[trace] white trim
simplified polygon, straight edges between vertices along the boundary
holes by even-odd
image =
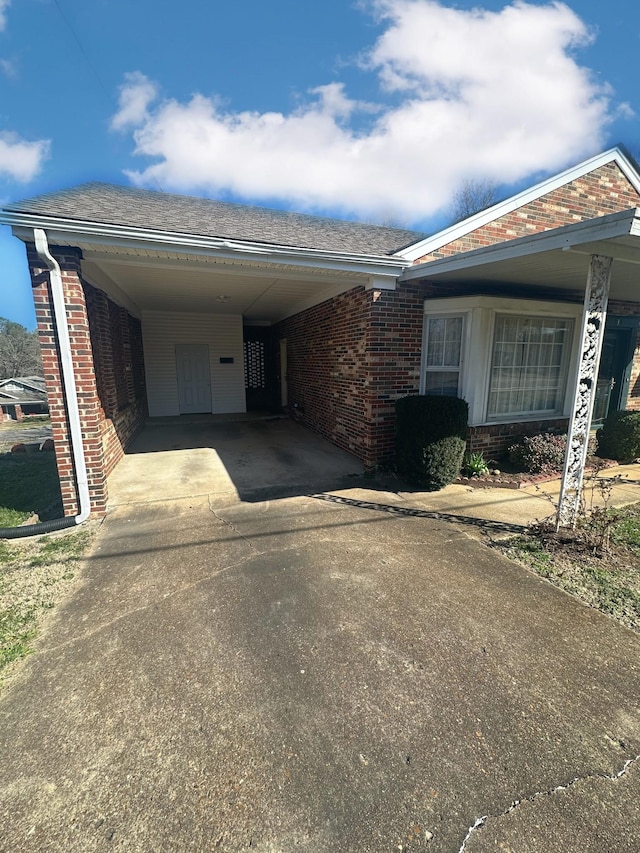
[[[613,240],[617,238],[640,235],[640,208],[634,208],[602,217],[494,244],[470,251],[415,265],[405,270],[399,278],[400,283],[417,279],[435,279],[439,273],[451,273],[489,264],[517,259],[525,256],[558,250],[574,250],[578,246],[584,246],[606,240]],[[616,247],[609,245],[605,253],[615,257]],[[628,254],[626,247],[622,252]]]
[[[543,301],[508,297],[464,296],[460,297],[429,299],[424,300],[424,319],[436,315],[466,315],[465,326],[464,362],[461,371],[460,395],[469,405],[469,426],[489,426],[512,423],[525,423],[531,421],[569,418],[571,402],[569,390],[575,385],[576,375],[578,337],[575,331],[583,307],[576,303]],[[562,412],[550,415],[537,414],[489,419],[487,415],[488,407],[489,379],[496,314],[508,314],[555,317],[575,321],[572,336],[566,356],[567,371]],[[421,394],[423,369],[425,332],[423,327],[423,352],[421,362]]]
[[[458,372],[457,396],[459,396],[462,388],[466,352],[468,343],[468,332],[470,311],[446,311],[430,312],[425,311],[423,325],[420,382],[420,394],[426,394],[426,380],[427,372]],[[446,366],[429,368],[427,364],[428,340],[428,330],[429,320],[437,318],[442,319],[455,319],[459,318],[463,321],[460,339],[460,350],[459,363],[457,367]]]
[[[414,262],[420,258],[521,207],[607,164],[615,162],[634,188],[640,193],[640,176],[631,163],[620,149],[614,148],[588,159],[527,189],[435,234],[397,252],[394,256]]]
[[[138,228],[133,226],[123,226],[23,213],[4,210],[0,212],[0,224],[12,225],[14,236],[24,240],[31,240],[31,230],[35,227],[46,230],[50,243],[75,245],[77,241],[70,243],[72,236],[89,238],[104,245],[121,245],[156,251],[160,248],[171,251],[178,247],[185,252],[195,249],[220,258],[236,258],[240,256],[278,263],[323,269],[345,269],[372,275],[398,275],[410,262],[399,256],[352,253],[247,241],[225,239],[198,235]]]

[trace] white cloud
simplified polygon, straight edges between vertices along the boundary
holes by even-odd
[[[157,87],[140,72],[125,73],[125,83],[120,87],[119,102],[119,108],[117,112],[112,118],[110,127],[114,130],[125,130],[140,124],[148,119],[147,109],[150,103],[154,101],[157,96]]]
[[[157,87],[139,72],[128,76],[120,94],[120,109],[112,121],[112,127],[133,129],[136,155],[152,159],[151,165],[129,175],[136,183],[187,192],[229,193],[249,199],[279,199],[306,209],[329,210],[369,217],[394,217],[416,222],[447,206],[456,187],[470,177],[509,183],[543,170],[558,168],[600,147],[612,112],[610,92],[573,58],[576,49],[589,43],[591,36],[583,22],[563,3],[540,6],[516,1],[499,12],[450,8],[432,0],[378,0],[371,8],[386,28],[363,62],[378,78],[382,94],[377,106],[351,100],[339,82],[315,88],[301,107],[287,114],[225,111],[216,101],[198,94],[183,104],[175,100],[157,101]],[[370,114],[367,130],[358,130],[357,118],[365,111]]]
[[[4,30],[6,26],[6,11],[10,4],[11,0],[0,0],[0,31]]]
[[[14,133],[0,131],[0,176],[8,177],[21,182],[27,182],[36,176],[49,152],[50,144],[49,140],[42,140],[30,142],[21,139]]]
[[[18,72],[16,64],[12,61],[7,59],[0,58],[0,71],[9,78],[15,78],[18,76]]]

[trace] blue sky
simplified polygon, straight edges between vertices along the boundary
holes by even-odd
[[[130,184],[379,222],[393,222],[431,232],[446,224],[456,187],[473,178],[497,181],[504,195],[619,142],[640,153],[640,105],[634,73],[640,40],[640,12],[627,0],[577,0],[569,4],[481,2],[436,3],[431,0],[323,0],[322,4],[289,0],[230,2],[184,0],[178,5],[161,0],[0,0],[0,202],[4,203],[91,180]],[[0,315],[33,327],[34,319],[23,248],[6,227],[0,227]]]

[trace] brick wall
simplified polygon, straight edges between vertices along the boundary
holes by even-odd
[[[640,205],[640,196],[615,163],[609,163],[487,224],[419,259],[416,263],[425,262],[490,245],[632,208]]]
[[[423,305],[424,293],[421,285],[410,285],[391,291],[367,291],[357,288],[285,320],[276,327],[274,340],[287,338],[288,362],[288,405],[296,419],[361,459],[365,466],[375,466],[393,458],[395,421],[394,402],[399,397],[418,392],[421,352]]]
[[[356,288],[285,320],[275,327],[274,342],[287,338],[288,408],[297,420],[365,461],[368,431],[366,400],[367,307],[370,295],[361,288]]]
[[[102,416],[100,428],[104,452],[105,470],[107,477],[124,454],[126,448],[144,424],[147,414],[141,327],[140,321],[133,317],[123,308],[112,302],[103,291],[83,282],[95,368],[97,389]]]
[[[139,380],[142,370],[142,347],[139,323],[118,307],[115,315],[107,296],[81,280],[81,250],[65,247],[51,247],[52,253],[60,265],[74,367],[93,515],[100,516],[106,511],[107,495],[106,477],[123,453],[125,446],[142,424],[146,415],[146,403],[143,384]],[[48,273],[31,244],[27,249],[50,414],[65,515],[77,515],[78,505],[66,413],[62,388],[62,375],[52,314],[51,286]],[[112,352],[121,342],[123,325],[132,340],[130,361],[141,362],[118,371],[113,369]],[[122,384],[129,388],[125,373],[133,373],[133,393],[127,392],[127,403],[123,406]]]

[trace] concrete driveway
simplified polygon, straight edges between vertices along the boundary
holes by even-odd
[[[268,497],[279,497],[304,493],[311,488],[341,487],[363,473],[362,463],[310,431],[286,418],[257,418],[248,414],[245,419],[211,415],[151,419],[111,475],[108,482],[110,506],[207,495],[212,503],[225,505],[236,500],[253,501]]]
[[[332,494],[212,507],[207,497],[119,506],[104,523],[74,595],[55,614],[37,649],[0,703],[0,851],[46,851],[315,851],[491,851],[579,853],[640,850],[640,638],[489,550],[455,524],[413,514],[407,501],[386,506],[380,493],[350,490]]]

